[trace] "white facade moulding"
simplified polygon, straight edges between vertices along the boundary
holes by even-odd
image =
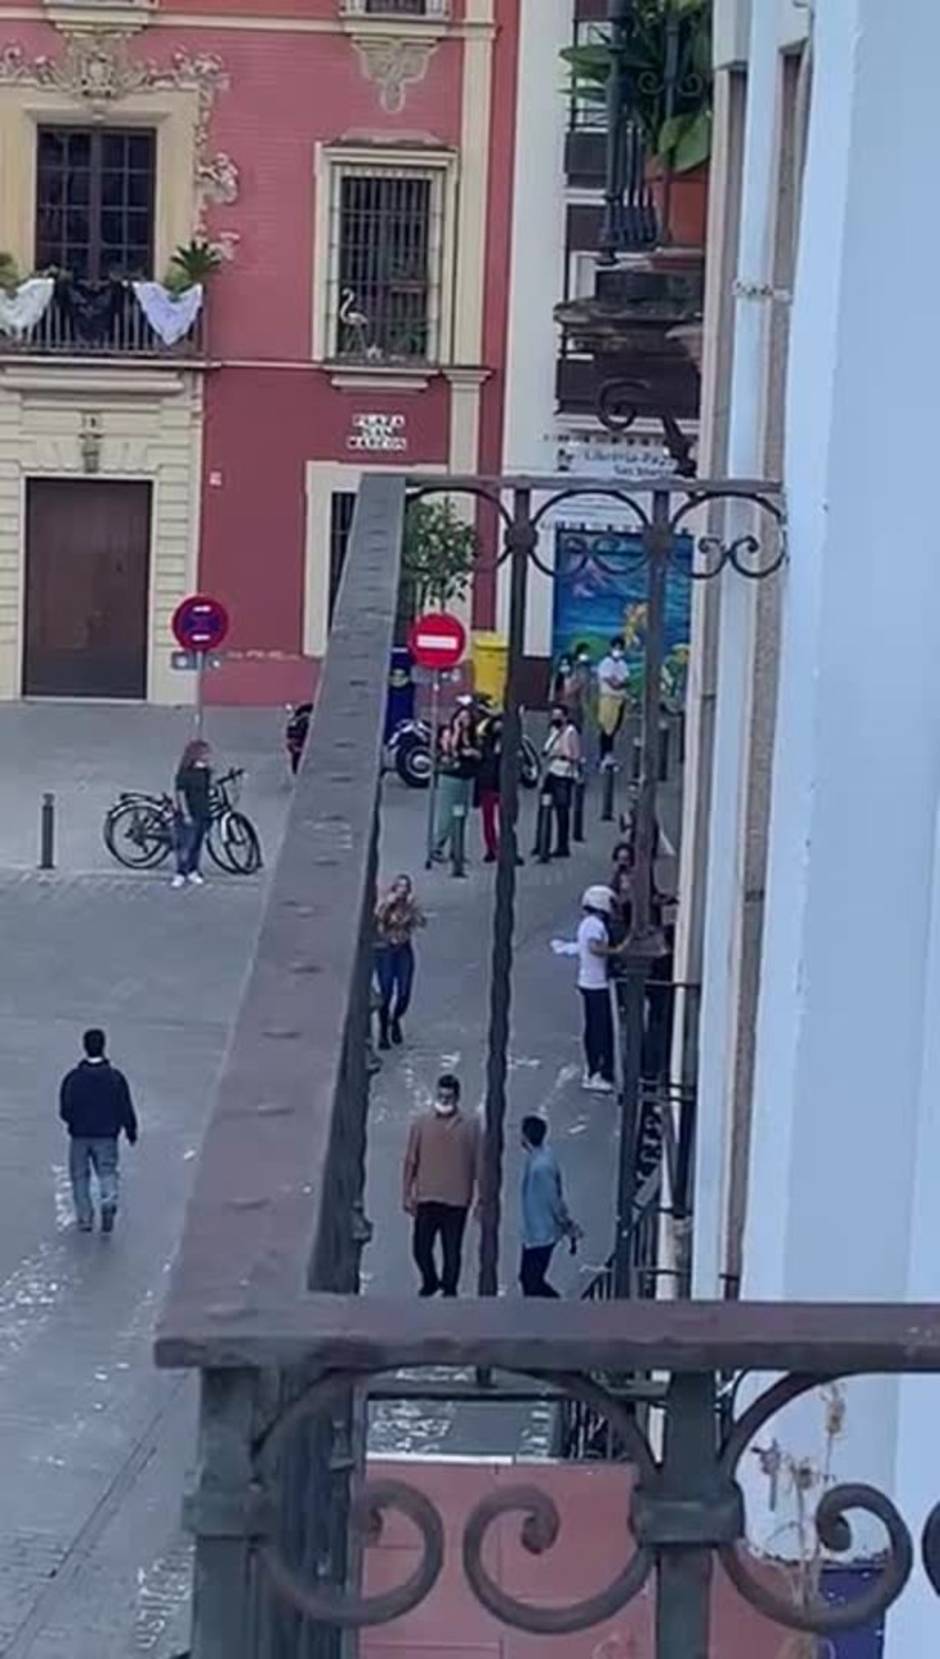
[[[715,0],[713,16],[713,64],[716,71],[745,67],[749,61],[753,0]],[[759,0],[762,6],[778,6],[778,46],[781,51],[791,51],[803,44],[809,36],[813,11],[814,0]]]

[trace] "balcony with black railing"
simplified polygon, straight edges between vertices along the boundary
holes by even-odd
[[[15,315],[6,321],[0,312],[0,359],[10,356],[99,357],[161,361],[198,360],[206,355],[205,312],[201,294],[197,302],[193,292],[160,301],[161,310],[150,320],[129,281],[78,282],[62,277],[55,279],[48,302],[35,321],[20,322]]]
[[[695,1099],[648,1068],[625,1119],[634,1172],[613,1258],[584,1300],[560,1304],[493,1295],[443,1302],[360,1292],[359,1259],[371,1236],[364,1212],[364,1162],[369,1119],[367,1051],[385,678],[394,629],[407,480],[374,474],[361,486],[315,714],[244,997],[229,1045],[157,1341],[158,1364],[201,1373],[200,1436],[196,1480],[185,1511],[196,1540],[191,1659],[335,1659],[383,1651],[384,1626],[400,1651],[419,1651],[408,1617],[447,1586],[464,1585],[449,1613],[450,1642],[491,1641],[496,1627],[542,1637],[625,1630],[639,1659],[772,1659],[789,1629],[831,1639],[849,1628],[870,1628],[904,1591],[917,1553],[910,1524],[889,1496],[866,1485],[827,1485],[815,1516],[821,1548],[835,1557],[851,1548],[850,1516],[880,1525],[883,1542],[855,1600],[827,1599],[818,1578],[793,1586],[748,1548],[743,1468],[754,1466],[749,1450],[780,1410],[836,1377],[940,1373],[940,1311],[937,1307],[707,1304],[673,1298],[687,1274],[680,1234],[688,1219]],[[524,1476],[506,1470],[482,1498],[451,1468],[435,1490],[424,1465],[373,1461],[366,1448],[370,1409],[399,1397],[413,1410],[446,1397],[483,1411],[533,1399],[555,1419],[553,1445]],[[736,525],[746,502],[774,517],[773,487],[679,479],[628,489],[632,510],[647,513],[649,558],[668,559],[673,536],[704,501],[731,497]],[[517,600],[536,541],[532,501],[578,488],[565,480],[512,480],[506,546]],[[758,540],[712,534],[700,542],[698,576],[757,574]],[[930,1583],[940,1591],[940,1508],[924,1529],[919,1552]],[[753,1609],[746,1646],[726,1644],[722,1632],[735,1608]],[[565,1558],[593,1568],[598,1579],[576,1594],[558,1566]],[[496,904],[495,985],[506,970],[506,905]],[[779,1377],[741,1406],[734,1381],[747,1372]],[[652,983],[645,973],[625,1013],[634,1026]],[[497,1567],[508,1555],[530,1566],[508,1588]],[[484,1179],[484,1205],[492,1205],[500,1148]],[[493,481],[450,481],[492,499]],[[487,1108],[504,1085],[494,1053]],[[477,1607],[487,1637],[465,1627]],[[498,994],[495,1029],[509,1034]],[[511,680],[506,742],[514,742]]]

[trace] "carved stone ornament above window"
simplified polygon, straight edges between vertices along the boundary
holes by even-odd
[[[0,49],[0,85],[24,85],[55,89],[99,119],[131,94],[175,90],[197,93],[197,112],[194,149],[195,234],[204,235],[206,206],[211,202],[232,205],[239,195],[239,175],[236,163],[226,153],[210,154],[209,145],[211,119],[217,93],[226,90],[230,82],[221,60],[213,54],[176,51],[166,67],[130,53],[134,32],[124,29],[62,30],[63,54],[56,58],[45,55],[28,58],[21,47],[13,42]]]
[[[363,75],[378,86],[380,106],[387,114],[397,114],[405,107],[407,86],[423,81],[437,46],[437,40],[371,34],[353,37],[353,43],[360,59]]]

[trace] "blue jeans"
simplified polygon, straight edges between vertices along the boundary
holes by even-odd
[[[199,870],[201,852],[208,827],[207,821],[203,819],[189,820],[177,816],[176,825],[176,848],[178,873],[184,876]]]
[[[410,1004],[415,965],[414,950],[410,941],[397,945],[386,944],[377,947],[375,958],[375,969],[380,991],[380,1012],[383,1030],[390,1016],[395,1021],[403,1018]]]
[[[94,1170],[98,1183],[102,1212],[117,1210],[119,1181],[118,1172],[118,1137],[95,1138],[71,1137],[69,1148],[69,1168],[77,1220],[81,1226],[91,1226],[94,1214],[91,1193],[91,1171]]]
[[[439,776],[436,809],[435,842],[434,850],[437,857],[443,856],[453,842],[454,825],[455,817],[462,811],[464,818],[468,815],[472,794],[472,784],[470,779],[463,779],[446,773]]]

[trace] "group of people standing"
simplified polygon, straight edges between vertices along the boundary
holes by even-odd
[[[457,1296],[467,1218],[479,1198],[482,1181],[483,1137],[479,1115],[462,1111],[460,1079],[451,1072],[440,1075],[431,1107],[415,1119],[410,1128],[403,1163],[402,1206],[412,1221],[412,1255],[420,1275],[420,1296]],[[522,1244],[519,1279],[524,1296],[554,1298],[559,1294],[546,1279],[552,1255],[559,1241],[568,1237],[573,1251],[581,1234],[565,1205],[560,1165],[548,1141],[546,1120],[529,1114],[520,1126],[525,1160],[520,1193]],[[376,983],[380,1049],[388,1050],[404,1042],[403,1021],[409,1008],[415,975],[415,935],[427,922],[408,875],[398,875],[376,904],[375,917],[374,979]]]
[[[611,764],[615,744],[628,708],[631,675],[623,636],[617,635],[610,640],[608,649],[595,670],[588,647],[583,643],[576,646],[573,652],[560,658],[554,675],[552,694],[554,703],[564,709],[584,741],[591,721],[596,722],[598,735],[598,758],[601,765]]]

